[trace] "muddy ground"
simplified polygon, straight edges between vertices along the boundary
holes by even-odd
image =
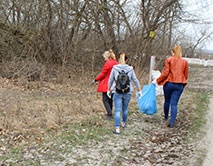
[[[121,130],[121,135],[114,135],[112,132],[114,128],[114,120],[106,121],[104,116],[105,112],[101,99],[101,94],[96,93],[96,85],[89,85],[91,80],[81,79],[81,84],[67,82],[62,85],[59,84],[35,82],[26,84],[19,81],[8,80],[3,78],[0,79],[0,165],[31,165],[54,166],[76,165],[119,166],[125,166],[178,165],[192,165],[194,166],[202,164],[206,154],[206,147],[200,146],[200,140],[205,137],[205,132],[197,129],[192,129],[194,120],[200,118],[195,115],[195,111],[201,111],[205,112],[206,105],[201,110],[197,110],[198,106],[206,94],[213,95],[213,68],[205,68],[197,66],[190,67],[189,81],[180,100],[175,128],[167,128],[167,123],[163,119],[163,96],[157,97],[158,110],[156,114],[151,116],[140,113],[137,106],[136,99],[134,93],[130,103],[127,127]]]

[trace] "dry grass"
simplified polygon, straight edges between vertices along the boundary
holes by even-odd
[[[81,77],[75,78],[73,75],[72,78],[64,77],[63,83],[57,83],[57,81],[52,80],[51,82],[37,81],[30,82],[25,79],[8,79],[0,77],[0,136],[4,136],[4,141],[0,142],[0,146],[6,142],[10,142],[12,145],[31,140],[38,140],[45,134],[47,130],[60,130],[65,125],[73,125],[83,120],[88,120],[97,117],[104,117],[105,111],[102,101],[102,94],[96,92],[97,84],[91,86],[91,79],[93,76]],[[148,81],[144,78],[139,80],[142,84]],[[133,105],[137,106],[136,101],[132,100],[130,101],[135,103]],[[134,98],[135,94],[131,97]]]
[[[27,83],[19,82],[15,82],[11,80],[0,78],[0,135],[13,135],[14,132],[17,135],[21,135],[20,143],[24,139],[38,137],[44,133],[48,129],[59,129],[62,125],[67,124],[71,124],[75,123],[88,119],[92,117],[100,116],[100,114],[104,114],[105,110],[103,106],[100,93],[96,93],[96,87],[97,86],[93,85],[89,87],[87,85],[88,79],[84,82],[82,81],[80,85],[72,85],[68,83],[63,84],[59,84],[35,82]]]

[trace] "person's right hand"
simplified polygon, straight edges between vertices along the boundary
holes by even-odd
[[[157,83],[156,79],[152,81],[152,84],[157,84]]]
[[[142,96],[142,92],[140,91],[138,91],[137,96],[139,98],[143,97]]]

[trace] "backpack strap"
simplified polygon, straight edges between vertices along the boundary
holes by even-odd
[[[130,70],[126,73],[127,75],[130,71],[134,70],[132,69]],[[130,77],[129,80],[131,80]]]
[[[134,69],[130,69],[130,70],[126,72],[123,70],[127,75],[129,72],[133,70]],[[120,75],[121,72],[120,71],[114,68]],[[122,70],[121,69],[121,71],[122,71]]]
[[[114,68],[114,69],[120,74],[119,70],[118,70]]]
[[[131,69],[127,72],[126,72],[123,70],[127,75],[130,71],[134,70],[132,69],[134,68]],[[114,68],[120,75],[121,72],[120,71]],[[116,80],[115,78],[114,80]],[[121,69],[121,71],[122,71],[122,70]]]
[[[126,71],[127,74],[131,71],[134,69],[129,70],[127,73]]]

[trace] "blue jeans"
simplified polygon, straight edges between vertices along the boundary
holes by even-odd
[[[120,119],[121,109],[123,112],[123,122],[126,123],[128,115],[128,105],[130,101],[131,97],[131,94],[125,93],[115,93],[113,97],[115,110],[115,126],[116,128],[120,127]]]
[[[164,107],[164,111],[165,119],[168,119],[169,112],[169,108],[171,104],[171,116],[169,124],[173,125],[175,121],[177,113],[177,105],[181,95],[184,89],[184,84],[180,83],[176,83],[168,82],[163,86],[165,100]]]

